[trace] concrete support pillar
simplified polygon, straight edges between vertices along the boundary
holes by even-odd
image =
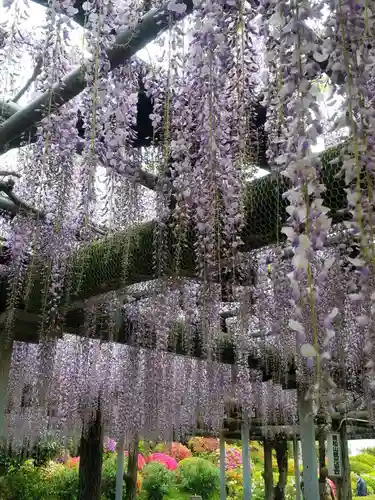
[[[11,363],[12,355],[13,341],[9,340],[1,339],[0,342],[0,438],[4,438],[4,422],[5,412],[7,407],[8,401],[8,390],[9,374]]]
[[[265,439],[263,444],[264,448],[264,478],[265,496],[265,500],[273,500],[274,497],[273,482],[272,455],[272,444],[270,440]]]
[[[249,425],[243,422],[241,431],[242,445],[242,452],[243,474],[244,500],[251,500],[252,496],[251,487],[251,480],[250,457],[250,452],[249,429]]]
[[[123,491],[124,473],[124,437],[122,436],[119,440],[117,444],[117,458],[116,481],[116,493],[115,500],[122,500]]]
[[[220,436],[220,500],[226,500],[226,464],[225,443],[224,435],[221,431]]]
[[[294,468],[295,472],[295,476],[296,496],[296,500],[301,500],[301,485],[300,468],[299,453],[298,442],[296,438],[294,438],[293,443]]]
[[[316,500],[320,498],[319,492],[318,475],[318,468],[315,441],[315,431],[312,401],[305,398],[305,393],[299,390],[298,393],[298,406],[300,430],[302,450],[303,468],[304,500]]]

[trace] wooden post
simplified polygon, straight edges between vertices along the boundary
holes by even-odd
[[[80,444],[79,480],[79,491],[78,500],[100,500],[101,496],[101,481],[102,473],[103,451],[103,437],[102,416],[99,399],[98,409],[95,412],[94,419],[89,425],[89,429],[83,429]]]
[[[326,468],[326,448],[325,444],[326,440],[326,434],[325,429],[326,421],[324,411],[320,408],[317,416],[318,436],[318,444],[319,466],[319,480],[320,500],[325,500],[325,494],[327,473]]]
[[[275,448],[279,475],[277,484],[275,488],[274,494],[275,500],[285,500],[285,489],[287,481],[288,467],[288,447],[286,439],[276,439],[274,442],[274,448]]]
[[[269,440],[265,439],[263,444],[264,448],[264,476],[265,496],[265,500],[273,500],[274,496],[273,485],[273,480],[272,457],[272,444]]]
[[[223,432],[221,432],[220,435],[220,500],[226,500],[226,465],[225,440]]]
[[[13,341],[5,339],[1,339],[0,344],[0,438],[4,438],[4,428],[5,412],[7,407],[8,401],[8,390],[9,374],[11,363],[12,355]]]
[[[325,440],[325,434],[323,430],[320,430],[318,439],[319,449],[319,469],[320,471],[324,468],[326,467],[326,459]]]

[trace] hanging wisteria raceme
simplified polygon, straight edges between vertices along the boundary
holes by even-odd
[[[334,362],[330,369],[334,381],[341,387],[346,387],[355,392],[361,392],[365,390],[366,384],[363,374],[366,358],[363,349],[365,339],[362,331],[356,327],[355,316],[369,311],[369,303],[366,308],[350,301],[351,286],[349,278],[351,265],[349,259],[341,260],[337,250],[334,246],[317,253],[316,257],[323,261],[329,260],[334,261],[329,271],[328,279],[324,288],[320,290],[318,306],[319,322],[319,344],[322,350],[327,348],[327,342]],[[276,373],[280,368],[285,374],[292,361],[296,362],[300,383],[314,384],[316,379],[315,368],[307,366],[300,352],[296,352],[295,337],[290,331],[289,320],[294,310],[294,305],[290,301],[290,293],[288,287],[278,289],[276,296],[271,281],[264,273],[259,279],[258,286],[264,287],[264,298],[266,302],[276,301],[282,308],[282,314],[269,306],[265,317],[265,303],[261,304],[257,300],[253,306],[250,341],[250,353],[256,354],[256,344],[260,352],[265,353],[265,347],[268,346],[269,360],[270,364],[274,363]],[[285,258],[281,263],[278,271],[280,276],[284,276],[287,285],[287,277],[293,268],[290,259]],[[308,324],[309,318],[307,310],[304,320]],[[343,311],[339,316],[334,316],[337,310]],[[278,327],[276,332],[274,326],[278,320]]]
[[[189,433],[200,423],[207,429],[218,431],[225,416],[227,398],[234,398],[245,415],[258,417],[265,423],[295,424],[295,394],[262,382],[263,374],[288,387],[291,370],[299,386],[308,389],[319,405],[332,411],[342,390],[364,394],[372,410],[375,361],[373,345],[374,290],[373,179],[373,102],[374,54],[367,42],[375,34],[371,7],[348,0],[329,1],[327,16],[316,2],[260,1],[258,33],[255,10],[243,0],[194,1],[195,12],[182,23],[174,24],[187,10],[184,2],[168,1],[169,26],[156,45],[164,64],[145,64],[134,57],[113,71],[106,52],[122,29],[137,27],[145,8],[134,0],[121,3],[97,1],[82,4],[86,16],[83,48],[89,58],[69,46],[66,18],[77,14],[71,1],[55,2],[48,7],[42,43],[31,51],[43,64],[34,84],[37,92],[50,91],[48,113],[31,135],[30,151],[18,154],[20,178],[15,192],[31,207],[10,221],[7,309],[23,308],[41,315],[39,347],[15,346],[8,420],[8,435],[39,437],[47,430],[55,411],[57,431],[64,437],[78,433],[100,406],[109,435],[119,437],[125,429],[129,439],[137,433],[171,439],[173,433]],[[336,94],[343,99],[341,126],[348,126],[350,136],[343,151],[331,156],[343,160],[342,184],[338,187],[330,154],[320,158],[312,152],[323,133],[317,81],[326,70]],[[83,59],[86,90],[57,110],[51,87]],[[266,104],[270,176],[256,179],[261,138],[254,113],[262,93]],[[11,59],[22,44],[17,26],[21,21],[19,12],[0,43]],[[307,26],[323,19],[328,33],[322,43]],[[331,190],[342,190],[347,189],[347,202],[337,207]],[[65,329],[83,336],[56,341]],[[256,239],[277,245],[259,249],[251,243]],[[202,358],[206,361],[173,356],[174,351]],[[5,73],[4,88],[13,90],[12,78]],[[190,269],[186,261],[186,248],[192,251]],[[146,126],[142,121],[143,104],[147,112]],[[155,277],[141,288],[137,282]],[[11,333],[11,315],[6,329]],[[223,359],[236,366],[220,364]]]
[[[329,209],[324,206],[322,196],[326,187],[321,184],[319,176],[321,167],[317,157],[311,153],[311,147],[315,144],[320,131],[320,111],[313,93],[310,79],[319,74],[314,66],[308,62],[309,55],[315,48],[314,38],[304,23],[309,18],[320,17],[319,9],[302,1],[297,1],[291,6],[279,2],[274,13],[268,21],[274,31],[279,32],[279,58],[278,66],[282,73],[282,85],[278,94],[284,105],[284,120],[282,133],[285,141],[285,147],[275,162],[283,166],[282,175],[290,179],[291,187],[285,194],[290,204],[287,210],[289,216],[288,225],[282,229],[294,249],[293,268],[289,275],[291,286],[291,301],[294,309],[288,325],[296,334],[297,345],[303,357],[307,358],[307,366],[315,364],[316,372],[317,391],[322,392],[333,388],[334,384],[329,373],[329,342],[324,344],[325,348],[321,350],[319,343],[320,318],[318,309],[320,300],[319,296],[327,278],[327,273],[332,264],[331,260],[322,261],[316,257],[319,250],[323,247],[332,221],[327,215]]]
[[[28,17],[26,6],[23,1],[9,1],[7,6],[11,14],[11,23],[7,23],[5,20],[1,20],[0,27],[1,31],[0,38],[0,59],[2,70],[0,80],[2,91],[8,96],[12,94],[15,86],[15,82],[21,71],[21,67],[16,64],[20,62],[22,53],[25,48],[25,34],[28,39],[28,33],[20,27],[24,16]],[[32,44],[29,45],[28,49],[32,48]],[[9,71],[11,67],[14,71]]]
[[[113,343],[106,343],[66,336],[56,344],[48,392],[43,400],[39,396],[36,363],[39,347],[18,343],[14,345],[9,387],[11,391],[7,412],[7,434],[16,447],[26,436],[32,444],[49,432],[54,432],[60,439],[79,435],[84,422],[89,423],[100,399],[103,412],[103,424],[107,433],[115,439],[125,434],[130,440],[136,431],[146,439],[162,439],[169,442],[175,434],[183,436],[190,434],[200,426],[201,431],[218,432],[222,427],[229,401],[236,393],[236,383],[232,378],[230,367],[223,369],[222,365],[189,359],[171,354],[135,349]],[[256,402],[249,408],[250,414],[267,423],[278,422],[284,425],[293,425],[296,418],[294,396],[269,383],[256,395]],[[158,359],[161,355],[163,359],[163,370],[156,371],[160,367]],[[265,413],[261,412],[262,400]],[[260,374],[252,375],[259,380]],[[267,405],[272,398],[272,407]],[[251,383],[247,389],[251,391]]]
[[[365,333],[364,353],[369,357],[367,365],[370,384],[374,387],[374,377],[373,316],[375,296],[373,292],[374,282],[374,219],[373,215],[374,193],[373,189],[374,143],[374,114],[371,104],[373,96],[370,83],[375,69],[375,53],[369,41],[374,35],[374,16],[367,2],[357,4],[340,0],[335,9],[336,16],[331,20],[330,27],[331,31],[336,30],[335,44],[331,49],[331,60],[333,74],[337,80],[340,70],[345,76],[344,92],[345,97],[342,109],[343,125],[347,126],[351,136],[343,154],[343,172],[347,186],[348,210],[352,217],[349,224],[360,251],[351,261],[356,271],[350,278],[352,288],[349,298],[358,307],[357,328]],[[373,413],[372,393],[369,393],[369,406]]]
[[[26,163],[26,168],[22,170],[21,186],[33,194],[31,199],[26,195],[24,199],[39,210],[34,219],[34,229],[29,245],[29,270],[25,277],[26,287],[26,304],[28,291],[32,286],[34,269],[38,268],[42,255],[46,260],[42,299],[42,317],[41,333],[45,334],[44,318],[51,312],[55,314],[62,295],[67,271],[67,262],[76,241],[78,216],[75,209],[76,203],[74,159],[74,151],[71,146],[71,142],[76,143],[77,137],[74,122],[76,111],[74,104],[70,104],[56,114],[48,115],[37,129],[37,140]],[[40,53],[41,71],[36,80],[36,88],[40,91],[50,91],[54,83],[61,80],[67,71],[71,69],[69,58],[65,44],[64,29],[61,19],[57,18],[53,5],[47,12],[47,22],[45,27],[46,37],[45,44]],[[55,103],[52,91],[48,103],[49,111],[53,111]]]
[[[249,63],[253,64],[248,31],[248,24],[253,12],[245,10],[241,2],[230,4],[223,2],[209,2],[202,2],[194,19],[189,51],[183,59],[178,84],[173,94],[170,132],[172,139],[170,146],[171,157],[173,161],[173,185],[176,204],[174,219],[177,246],[183,246],[187,238],[191,238],[191,224],[195,225],[197,236],[195,250],[198,273],[206,285],[202,289],[201,303],[204,316],[201,320],[201,330],[205,350],[209,356],[213,355],[217,327],[209,328],[217,312],[211,306],[217,302],[217,289],[209,283],[214,279],[233,280],[233,270],[238,267],[237,250],[242,241],[239,237],[242,220],[242,207],[241,178],[249,153],[245,136],[247,129],[245,106],[251,93],[251,80],[248,76],[253,68]],[[198,78],[201,85],[195,85]],[[223,300],[232,300],[230,296]],[[227,282],[223,286],[228,289]]]
[[[82,327],[82,333],[89,337],[99,336],[104,339],[124,338],[123,325],[127,325],[125,331],[125,339],[129,345],[156,348],[158,352],[183,352],[189,355],[200,356],[200,349],[205,340],[201,332],[199,293],[194,301],[194,284],[188,281],[182,286],[192,302],[187,303],[186,299],[180,300],[174,281],[170,280],[157,286],[151,283],[144,290],[111,294],[87,301],[85,323]],[[289,321],[293,308],[289,300],[289,292],[286,286],[275,297],[272,284],[265,272],[258,278],[258,287],[262,287],[263,293],[258,295],[249,313],[241,311],[245,306],[232,310],[221,309],[217,300],[218,311],[213,319],[216,330],[212,335],[216,339],[219,358],[221,353],[220,346],[231,340],[235,351],[234,360],[238,374],[238,388],[241,384],[240,373],[244,378],[244,390],[240,399],[247,400],[251,395],[247,389],[249,378],[248,360],[262,359],[262,367],[283,384],[288,384],[290,367],[297,363],[299,381],[313,385],[316,379],[313,367],[306,367],[300,352],[296,353],[295,338],[290,332]],[[349,300],[350,282],[347,277],[347,269],[336,259],[334,269],[330,270],[329,284],[320,292],[319,313],[325,328],[319,330],[319,344],[325,349],[325,332],[328,330],[334,364],[330,370],[335,383],[354,392],[363,392],[366,388],[362,370],[366,361],[363,351],[364,338],[361,331],[356,331],[354,318],[365,310]],[[277,333],[274,327],[275,321],[280,315],[266,305],[275,300],[283,305],[283,319],[279,321]],[[284,276],[286,281],[292,265],[289,259],[285,259],[280,267],[280,274]],[[335,250],[326,250],[318,257],[322,260],[335,258]],[[330,312],[343,306],[345,310],[339,321]],[[228,316],[225,333],[222,319]],[[159,318],[154,311],[159,311],[163,317]],[[332,342],[339,330],[340,336]],[[162,362],[157,372],[163,369]]]

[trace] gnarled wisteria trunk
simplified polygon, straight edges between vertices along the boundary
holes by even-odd
[[[274,440],[274,448],[276,453],[276,457],[278,469],[278,481],[275,487],[274,492],[274,500],[285,500],[285,490],[287,482],[288,474],[288,445],[285,439],[279,439]]]
[[[102,413],[100,399],[98,401],[98,407],[94,412],[92,420],[87,423],[87,427],[83,427],[79,450],[80,461],[79,464],[79,491],[78,500],[100,500],[101,496],[102,462],[103,464],[103,440],[104,436],[103,431]]]
[[[126,493],[126,500],[136,500],[137,492],[137,482],[138,462],[139,442],[139,438],[137,434],[129,443],[128,458],[128,464],[127,471],[125,475]]]
[[[265,439],[263,443],[264,455],[264,478],[265,494],[264,496],[265,500],[274,500],[273,474],[272,459],[272,443],[269,439]]]

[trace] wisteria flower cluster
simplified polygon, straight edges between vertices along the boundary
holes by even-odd
[[[116,441],[110,438],[106,437],[105,436],[103,446],[105,454],[106,453],[112,453],[116,451],[116,447],[117,445]]]
[[[1,313],[6,312],[5,336],[13,350],[5,431],[17,440],[38,438],[52,425],[61,439],[79,434],[100,409],[106,435],[104,449],[112,453],[120,436],[129,442],[134,435],[171,441],[177,435],[194,434],[197,428],[220,431],[234,404],[239,417],[285,427],[297,423],[297,392],[283,388],[299,386],[316,404],[314,408],[332,412],[343,399],[349,406],[355,393],[374,418],[375,363],[374,334],[375,290],[374,190],[375,146],[374,137],[375,17],[368,2],[348,0],[307,1],[258,0],[151,1],[141,7],[137,0],[84,2],[80,13],[72,0],[48,2],[39,38],[31,43],[22,21],[27,17],[27,1],[7,1],[7,17],[0,27],[0,81],[5,96],[0,106],[0,153],[16,147],[16,172],[2,174],[0,201],[11,216],[1,217]],[[36,125],[1,142],[10,126],[21,84],[23,51],[39,66],[23,99],[43,95]],[[346,138],[334,148],[318,155],[317,150],[326,140],[320,86],[327,85],[334,137]],[[144,24],[157,34],[155,60],[147,63],[133,55],[142,45]],[[73,42],[73,24],[84,12],[84,37],[80,46]],[[22,340],[39,343],[28,346],[13,340],[20,318],[29,326]],[[218,441],[193,443],[205,452]],[[168,460],[185,458],[176,449]],[[142,22],[147,7],[155,8]]]

